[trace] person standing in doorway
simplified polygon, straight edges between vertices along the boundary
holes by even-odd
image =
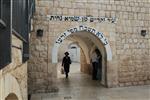
[[[92,78],[93,80],[97,80],[97,76],[98,64],[98,57],[96,49],[95,51],[92,55],[91,60],[93,68],[92,73]]]
[[[102,57],[101,53],[98,49],[96,50],[98,62],[97,75],[98,80],[100,80],[101,82],[102,76]]]
[[[65,75],[66,73],[66,78],[68,78],[68,74],[70,70],[71,58],[70,60],[69,53],[67,52],[64,53],[65,55],[64,59],[63,57],[62,66],[64,67]]]

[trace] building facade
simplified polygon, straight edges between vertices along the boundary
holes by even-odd
[[[132,86],[137,85],[141,85],[150,84],[150,62],[149,64],[150,56],[150,38],[149,34],[150,30],[150,0],[86,0],[36,0],[36,12],[34,18],[34,30],[31,35],[30,42],[30,46],[31,58],[28,65],[29,73],[29,89],[30,93],[43,92],[50,92],[57,91],[57,74],[56,67],[59,59],[57,56],[60,50],[59,46],[66,40],[70,40],[74,42],[78,43],[81,49],[81,55],[80,59],[81,65],[81,71],[89,74],[91,70],[91,65],[90,63],[91,55],[95,48],[98,48],[102,55],[102,84],[107,87]],[[41,30],[42,35],[37,35],[39,34],[38,30]]]
[[[27,79],[27,61],[29,58],[29,40],[30,24],[33,11],[33,5],[34,1],[32,0],[0,0],[0,100],[28,100],[28,96]]]
[[[59,89],[57,85],[57,65],[62,58],[63,52],[70,44],[76,44],[80,49],[80,56],[81,72],[91,75],[92,66],[90,60],[92,54],[96,48],[101,52],[102,58],[102,73],[100,77],[102,77],[101,84],[104,86],[109,88],[114,87],[119,87],[141,85],[150,85],[150,33],[150,0],[34,0],[10,0],[0,0],[0,100],[12,100],[12,98],[16,100],[27,100],[30,95],[37,93],[57,92]],[[34,5],[36,10],[32,21],[31,20],[33,13]],[[33,28],[31,32],[31,22],[33,21]],[[29,33],[31,34],[29,39]]]

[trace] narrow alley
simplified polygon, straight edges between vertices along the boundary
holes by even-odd
[[[150,0],[0,0],[0,100],[150,100]]]
[[[33,94],[31,100],[150,100],[150,86],[134,86],[130,87],[108,88],[105,87],[100,84],[100,81],[93,81],[91,78],[91,76],[81,73],[80,73],[78,68],[75,67],[80,65],[76,63],[73,63],[71,66],[71,71],[68,79],[65,78],[65,76],[60,76],[59,80],[58,78],[58,82],[59,92],[57,93],[49,93]]]

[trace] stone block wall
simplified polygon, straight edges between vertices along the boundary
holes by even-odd
[[[120,86],[124,86],[139,85],[150,84],[150,80],[149,78],[150,74],[149,73],[150,69],[149,68],[150,64],[149,62],[150,58],[150,54],[149,52],[150,48],[149,46],[150,42],[149,41],[150,37],[149,32],[150,34],[150,18],[149,20],[150,14],[150,10],[149,12],[150,6],[150,2],[148,1],[137,1],[136,0],[129,2],[129,1],[124,4],[119,4],[117,7],[122,10],[117,12],[116,11],[116,16],[119,18],[116,27],[116,52],[118,63],[118,78],[119,84]],[[147,31],[147,35],[145,37],[141,35],[141,30],[145,30]]]
[[[51,61],[50,57],[51,55],[51,47],[48,45],[52,45],[51,40],[53,40],[53,37],[48,36],[48,32],[49,22],[48,24],[45,20],[43,24],[43,20],[38,20],[40,21],[35,21],[35,24],[37,25],[34,26],[35,30],[42,28],[44,29],[44,33],[43,37],[37,37],[36,35],[36,31],[35,33],[31,33],[30,42],[30,59],[28,63],[28,89],[29,94],[35,93],[48,92],[53,92],[58,91],[58,90],[55,83],[56,82],[57,74],[56,64],[52,64],[50,63]]]
[[[81,70],[80,68],[81,72],[91,75],[92,71],[92,67],[89,63],[88,65],[83,51],[81,48],[81,53],[80,57],[81,61]]]
[[[107,69],[106,73],[109,87],[121,86],[138,85],[150,84],[149,79],[150,81],[150,68],[149,70],[150,62],[149,64],[150,56],[150,34],[149,36],[150,30],[150,4],[149,0],[60,0],[36,0],[36,11],[34,19],[34,31],[31,35],[30,48],[31,57],[29,64],[29,88],[33,92],[45,92],[48,88],[54,90],[56,86],[54,85],[57,73],[56,75],[55,71],[56,69],[54,64],[51,63],[52,49],[54,43],[58,36],[63,32],[73,27],[81,25],[85,25],[93,27],[100,31],[104,33],[110,44],[113,56],[112,61],[107,62]],[[99,17],[97,16],[104,17],[117,17],[117,23],[114,24],[105,22],[101,23],[93,22],[94,23],[86,22],[73,22],[47,21],[47,15],[52,15],[75,16],[88,16]],[[36,37],[36,29],[44,29],[44,37]],[[146,30],[148,34],[145,37],[141,36],[141,30]]]
[[[18,39],[18,38],[13,35],[12,36],[12,52],[11,50],[12,58],[12,62],[7,66],[1,70],[0,71],[0,98],[1,100],[5,100],[5,99],[8,95],[13,93],[14,94],[17,96],[18,100],[27,100],[27,93],[28,95],[27,88],[27,63],[22,63],[22,52],[21,47],[22,49],[23,45],[22,41]]]

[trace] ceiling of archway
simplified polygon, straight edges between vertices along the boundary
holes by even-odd
[[[84,42],[88,47],[88,48],[92,48],[93,46],[97,46],[97,44],[101,44],[102,46],[102,43],[98,40],[100,39],[95,38],[97,37],[92,34],[87,32],[82,31],[84,32],[77,32],[72,34],[68,37],[67,38],[67,39],[72,41],[77,42],[79,43],[81,39],[83,43]]]

